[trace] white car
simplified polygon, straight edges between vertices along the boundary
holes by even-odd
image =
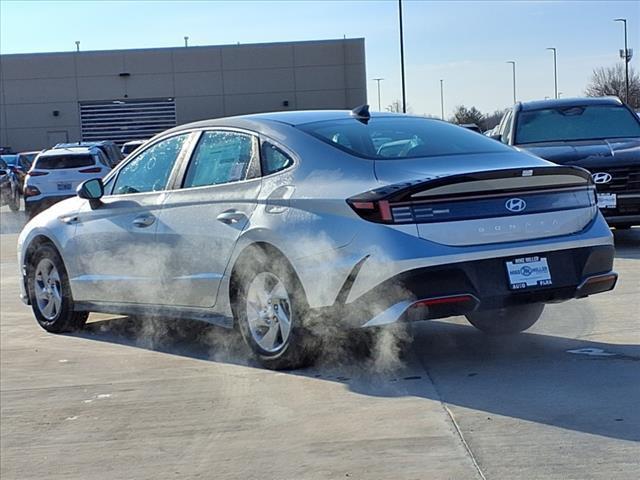
[[[36,157],[26,178],[24,192],[26,213],[32,217],[55,203],[75,195],[77,186],[90,178],[101,178],[111,171],[108,160],[104,154],[99,148],[89,147],[74,147],[70,148],[45,150]]]

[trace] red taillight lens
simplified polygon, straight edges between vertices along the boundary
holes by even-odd
[[[50,173],[46,171],[30,171],[28,172],[31,177],[42,176],[47,175]]]
[[[420,307],[426,307],[438,305],[457,304],[463,303],[474,302],[475,301],[474,297],[470,295],[465,294],[463,295],[456,295],[452,296],[442,297],[420,300],[416,302],[412,305],[413,308]]]
[[[79,173],[99,173],[102,171],[100,167],[92,167],[94,168],[90,168],[79,170]]]
[[[367,220],[382,223],[393,223],[393,219],[390,207],[389,202],[385,200],[377,201],[379,200],[370,201],[354,200],[350,199],[346,201],[359,216]]]
[[[24,198],[34,196],[42,194],[41,193],[37,187],[31,186],[27,186],[24,191]]]

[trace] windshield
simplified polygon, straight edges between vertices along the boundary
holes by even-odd
[[[40,157],[36,162],[33,168],[40,169],[45,169],[49,170],[56,169],[65,169],[86,167],[94,165],[94,159],[92,155],[59,155],[53,156]]]
[[[6,164],[12,166],[16,165],[17,161],[17,155],[2,155],[1,158]]]
[[[374,159],[399,159],[475,153],[493,153],[509,151],[509,147],[476,133],[439,120],[411,117],[382,117],[372,119],[366,123],[353,119],[323,121],[300,125],[298,128],[337,148],[362,157]]]
[[[606,105],[592,105],[588,106],[575,106],[552,108],[521,112],[517,120],[515,144],[521,144],[560,141],[573,141],[612,138],[640,137],[640,122],[625,107]]]

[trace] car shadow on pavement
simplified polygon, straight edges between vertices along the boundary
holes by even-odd
[[[616,252],[616,257],[636,259],[640,259],[640,226],[626,230],[612,230],[614,237]]]
[[[621,345],[532,333],[501,337],[488,337],[470,326],[440,321],[415,323],[411,342],[392,361],[380,363],[358,348],[336,349],[334,343],[313,367],[285,372],[291,375],[341,383],[357,394],[394,398],[413,396],[443,402],[449,405],[486,412],[488,421],[494,415],[510,417],[566,429],[631,441],[640,441],[640,345]],[[120,317],[114,319],[91,321],[77,336],[91,340],[120,344],[203,360],[260,368],[250,357],[246,347],[236,332],[196,321],[148,319]]]

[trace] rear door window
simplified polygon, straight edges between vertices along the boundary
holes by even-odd
[[[249,167],[256,154],[254,141],[252,136],[238,132],[218,131],[207,131],[202,134],[187,170],[183,184],[183,188],[187,188],[223,184],[242,180],[246,178]]]
[[[268,142],[263,142],[262,147],[262,171],[263,175],[269,175],[285,169],[294,164],[293,159],[279,148]]]
[[[50,170],[63,169],[72,169],[93,166],[95,162],[93,156],[90,154],[82,155],[84,154],[78,154],[76,155],[59,155],[40,157],[36,162],[35,168],[38,169]]]

